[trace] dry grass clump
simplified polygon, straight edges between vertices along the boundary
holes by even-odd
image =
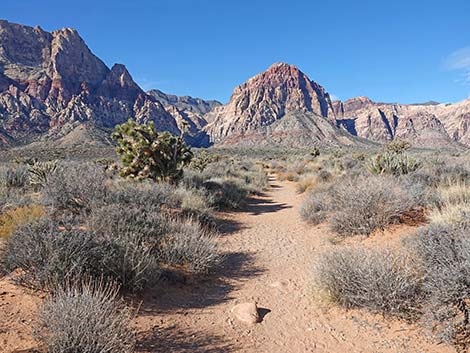
[[[44,304],[40,313],[40,325],[36,330],[36,336],[45,346],[50,353],[78,352],[83,353],[102,353],[106,352],[121,353],[129,353],[134,352],[135,340],[131,327],[132,312],[118,296],[118,287],[111,284],[106,284],[89,282],[81,285],[69,285],[63,288],[57,288]]]
[[[17,228],[21,226],[29,223],[35,220],[44,216],[44,210],[42,206],[38,205],[31,205],[27,206],[24,206],[9,210],[0,215],[0,238],[8,238]]]
[[[470,215],[470,186],[466,183],[462,182],[452,183],[448,183],[440,185],[436,190],[437,198],[435,207],[430,212],[429,218],[432,223],[439,224],[450,224],[464,222]]]
[[[300,178],[296,185],[296,191],[300,194],[313,189],[319,185],[323,183],[330,182],[333,178],[333,174],[326,170],[321,170],[313,174],[310,173]]]
[[[398,253],[385,249],[372,249],[348,247],[340,247],[321,254],[314,264],[314,279],[318,290],[330,300],[348,308],[365,308],[372,311],[406,317],[414,316],[419,308],[419,300],[421,293],[421,285],[422,279],[420,274],[407,256],[403,253]]]

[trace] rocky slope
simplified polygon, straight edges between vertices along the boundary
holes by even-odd
[[[235,89],[228,104],[217,108],[206,115],[206,120],[210,122],[205,128],[211,142],[217,144],[243,144],[247,145],[272,144],[281,144],[295,146],[315,145],[320,143],[349,144],[357,142],[349,133],[336,127],[335,113],[329,96],[320,85],[312,81],[302,72],[294,66],[283,63],[276,63],[264,72],[257,75]]]
[[[366,97],[357,97],[344,102],[336,101],[332,103],[337,119],[338,125],[343,127],[353,134],[374,141],[383,143],[397,138],[410,141],[414,146],[437,147],[449,146],[458,143],[470,146],[470,100],[452,104],[441,104],[434,102],[406,105],[401,104],[379,103],[374,102]]]
[[[84,124],[100,128],[110,128],[131,118],[141,122],[154,121],[157,128],[180,135],[183,121],[189,123],[190,128],[187,134],[187,139],[194,143],[194,137],[205,124],[201,114],[195,116],[184,112],[192,102],[188,97],[186,106],[173,105],[169,101],[167,110],[159,99],[144,92],[133,80],[124,65],[116,64],[110,69],[98,58],[93,54],[75,29],[62,29],[49,33],[38,27],[31,27],[0,21],[0,145],[10,145],[16,142],[27,142],[39,139],[62,138],[68,131],[76,131],[77,126]],[[207,112],[214,103],[198,100],[201,112]]]

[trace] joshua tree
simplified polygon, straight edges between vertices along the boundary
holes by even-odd
[[[128,177],[141,180],[147,178],[157,181],[167,181],[173,183],[177,182],[183,175],[183,167],[191,161],[193,154],[191,150],[183,140],[182,135],[176,136],[168,132],[157,132],[152,121],[144,125],[140,125],[129,119],[126,123],[116,126],[115,132],[112,134],[112,138],[116,140],[118,145],[117,152],[120,155],[123,166],[120,172],[121,176]]]

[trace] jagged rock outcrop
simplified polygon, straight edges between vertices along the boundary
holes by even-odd
[[[146,92],[151,96],[164,105],[165,107],[169,106],[176,107],[179,111],[191,112],[195,114],[203,115],[211,111],[215,108],[223,104],[215,100],[204,100],[200,98],[196,98],[188,96],[179,96],[168,94],[156,89]]]
[[[402,104],[376,103],[366,97],[358,97],[343,102],[337,101],[332,103],[336,115],[338,125],[343,127],[352,134],[374,141],[382,143],[396,139],[409,140],[414,146],[433,147],[439,147],[451,145],[456,142],[466,145],[470,144],[470,136],[468,129],[470,122],[470,100],[454,104],[439,104],[434,102],[406,105]]]
[[[116,64],[110,69],[92,53],[76,30],[66,28],[49,33],[38,27],[33,28],[1,20],[0,25],[0,130],[5,138],[0,139],[0,146],[15,141],[27,142],[36,139],[49,139],[63,136],[64,131],[74,131],[78,125],[87,123],[87,131],[93,126],[110,128],[131,118],[141,122],[154,121],[157,128],[177,134],[181,133],[183,126],[178,114],[174,116],[157,100],[143,91],[134,81],[124,65]],[[188,139],[192,138],[191,134],[199,133],[200,126],[188,132]]]
[[[299,146],[312,145],[320,143],[343,143],[350,144],[355,142],[348,133],[335,127],[335,113],[329,96],[320,85],[312,81],[302,72],[294,66],[283,63],[276,63],[264,72],[257,75],[234,89],[229,104],[216,108],[205,116],[206,120],[210,122],[205,129],[213,143],[232,144],[281,144],[293,146]]]

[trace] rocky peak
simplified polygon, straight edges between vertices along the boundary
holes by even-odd
[[[165,106],[171,106],[175,107],[180,110],[188,111],[197,114],[205,114],[211,111],[215,108],[221,105],[221,103],[215,100],[205,100],[200,98],[196,98],[189,96],[179,96],[168,94],[156,89],[154,89],[147,92],[147,93]]]
[[[334,115],[329,96],[325,91],[323,87],[312,81],[301,71],[295,66],[284,63],[275,63],[265,71],[255,76],[236,88],[235,89],[227,108],[235,114],[260,120],[260,124],[268,124],[274,122],[288,112],[299,111],[311,112],[324,117]]]
[[[249,134],[272,134],[266,131],[276,125],[283,137],[278,137],[284,141],[288,130],[293,134],[302,134],[309,143],[313,141],[313,135],[320,135],[332,127],[327,122],[335,123],[335,116],[329,95],[325,91],[323,87],[311,80],[295,66],[284,63],[275,63],[265,71],[253,77],[235,88],[228,104],[215,110],[204,117],[210,123],[206,128],[213,142],[218,142],[237,139],[242,139]],[[321,134],[315,126],[316,121],[320,125],[327,124],[325,129]],[[301,124],[312,127],[309,132],[307,128],[302,131]]]
[[[83,82],[95,87],[104,80],[109,71],[108,67],[98,58],[93,54],[75,29],[65,28],[66,29],[57,30],[52,33],[51,50],[51,55],[50,62],[48,66],[48,75],[55,81],[63,81],[72,90],[77,91],[80,86]]]
[[[344,110],[346,111],[359,109],[364,107],[373,105],[374,103],[372,100],[367,97],[363,96],[353,98],[349,99],[344,102],[343,103]]]
[[[107,97],[113,97],[126,100],[131,101],[135,100],[140,94],[144,94],[143,90],[137,85],[133,79],[125,66],[121,64],[115,64],[109,72],[106,77],[103,81],[101,85],[98,93]]]

